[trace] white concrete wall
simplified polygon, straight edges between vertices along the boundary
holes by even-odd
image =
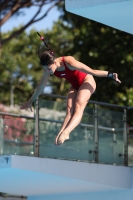
[[[133,200],[133,171],[132,169],[131,181],[132,179],[132,184],[130,189],[126,189],[115,191],[111,190],[107,191],[93,192],[87,192],[73,193],[69,193],[50,195],[34,196],[30,196],[29,195],[28,200],[60,200],[102,200]]]
[[[84,193],[68,194],[48,195],[32,197],[28,197],[28,200],[46,200],[44,199],[49,200],[133,200],[133,190],[132,192],[130,191],[117,191],[115,192],[109,191],[107,192],[100,192]]]
[[[0,191],[4,193],[20,195],[27,196],[30,200],[47,199],[55,199],[61,200],[66,198],[69,199],[78,199],[85,200],[89,198],[98,200],[99,196],[104,200],[104,199],[113,200],[117,199],[124,200],[130,200],[133,196],[133,168],[121,166],[105,165],[101,164],[87,163],[81,162],[52,159],[32,157],[20,156],[0,156]],[[108,199],[108,194],[111,197]]]

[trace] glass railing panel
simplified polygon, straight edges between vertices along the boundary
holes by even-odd
[[[1,134],[3,137],[2,141],[2,145],[1,154],[5,155],[9,154],[14,155],[22,155],[33,156],[34,154],[34,132],[34,120],[27,120],[23,118],[16,118],[9,116],[9,117],[7,116],[3,118],[3,123],[2,121],[3,126],[1,128]]]
[[[119,155],[124,154],[124,130],[123,113],[121,112],[112,111],[106,110],[99,108],[98,111],[98,128],[99,146],[99,163],[116,164],[120,165],[124,165],[124,157]]]
[[[3,153],[3,146],[4,142],[3,133],[3,119],[1,115],[0,116],[0,155],[4,154]]]
[[[93,154],[89,154],[89,149],[91,148],[92,149],[94,145],[94,139],[93,120],[93,109],[91,108],[86,108],[85,113],[84,111],[84,116],[79,126],[72,131],[69,140],[66,140],[64,144],[59,146],[59,147],[54,145],[54,142],[55,138],[59,131],[61,127],[61,125],[65,116],[65,112],[66,106],[64,102],[57,102],[45,100],[39,100],[39,106],[40,108],[39,113],[40,123],[39,121],[40,135],[40,143],[39,141],[40,147],[39,152],[41,157],[45,157],[63,159],[74,160],[87,161],[94,162],[94,158]]]
[[[128,127],[128,166],[133,166],[133,127]]]

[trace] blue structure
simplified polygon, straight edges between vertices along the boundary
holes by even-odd
[[[121,30],[128,33],[133,34],[133,0],[65,0],[65,2],[66,10],[70,12],[78,15],[95,21],[109,26],[119,30]]]
[[[133,194],[133,168],[129,167],[108,165],[102,164],[89,163],[73,161],[43,158],[31,157],[19,156],[14,155],[10,156],[0,156],[0,176],[1,178],[0,189],[2,192],[27,196],[29,200],[41,200],[48,199],[53,200],[72,199],[85,200],[89,199],[98,200],[102,198],[104,200],[108,199],[111,200],[117,199],[126,200],[124,199],[132,200]]]

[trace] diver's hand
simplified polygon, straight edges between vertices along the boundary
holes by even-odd
[[[32,112],[32,102],[28,101],[26,102],[20,106],[20,109],[28,109],[29,108]]]
[[[121,83],[121,82],[118,78],[118,74],[117,73],[113,73],[113,78],[116,82]]]
[[[121,82],[118,78],[118,74],[116,73],[108,72],[108,73],[107,77],[115,80],[116,82],[121,83]]]

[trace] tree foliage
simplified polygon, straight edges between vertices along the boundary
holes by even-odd
[[[32,18],[28,20],[30,21],[26,21],[26,23],[18,29],[16,29],[10,34],[6,37],[1,39],[1,44],[3,45],[9,41],[13,38],[17,36],[23,32],[27,28],[34,23],[35,23],[41,20],[48,15],[49,11],[54,7],[58,5],[61,0],[24,0],[11,0],[13,1],[7,0],[1,0],[0,3],[0,27],[8,20],[12,17],[17,16],[24,15],[25,11],[23,10],[27,8],[33,7],[33,6],[37,8],[36,13],[32,14],[34,15],[30,17]],[[49,4],[49,8],[44,13],[43,8],[48,4]]]
[[[15,103],[17,104],[21,102],[31,95],[32,91],[32,87],[35,86],[36,82],[33,77],[36,76],[35,80],[39,80],[38,76],[41,74],[41,70],[38,74],[34,74],[37,73],[34,71],[38,70],[38,61],[39,60],[35,59],[34,60],[37,47],[39,44],[39,40],[34,40],[36,33],[35,31],[31,31],[30,36],[24,32],[17,37],[18,38],[13,39],[9,42],[3,46],[2,51],[0,63],[1,75],[0,86],[1,84],[1,91],[0,96],[3,101],[3,103],[5,103],[9,104],[11,87],[13,86]],[[24,90],[25,92],[25,99],[23,96]]]

